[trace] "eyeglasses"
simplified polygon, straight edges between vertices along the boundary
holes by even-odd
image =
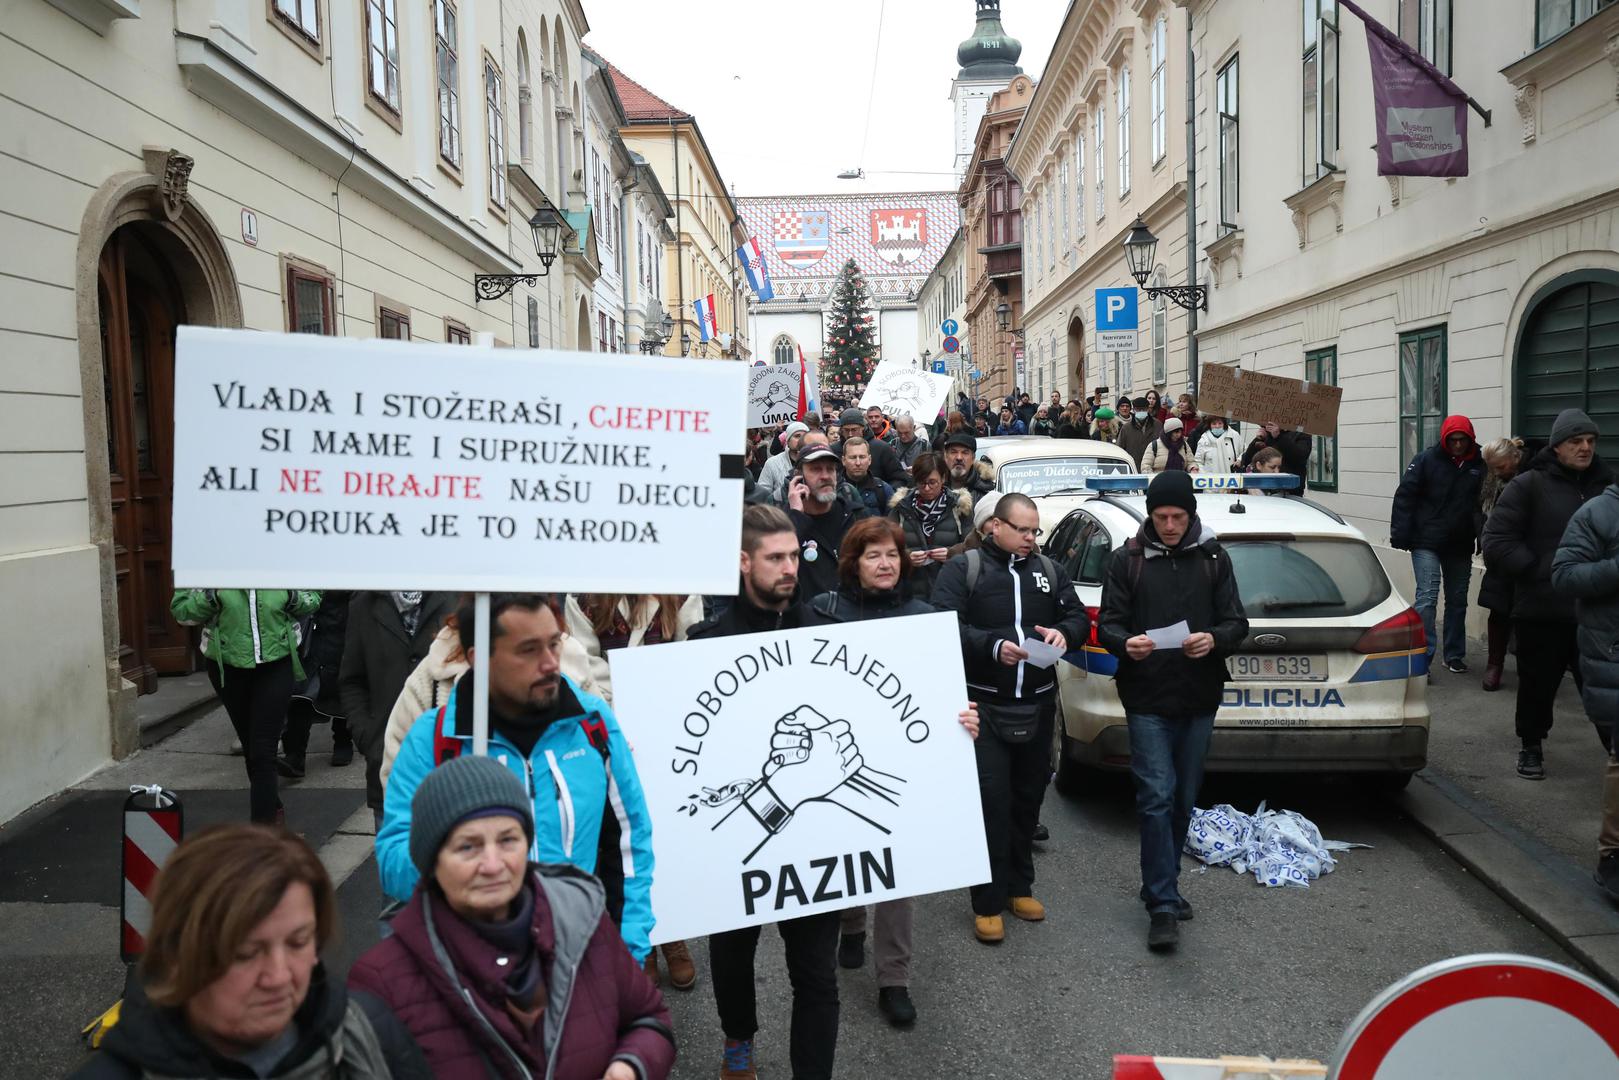
[[[998,520],[1020,536],[1031,539],[1039,537],[1043,535],[1043,529],[1036,527],[1018,527],[1007,521],[998,518],[994,520]]]

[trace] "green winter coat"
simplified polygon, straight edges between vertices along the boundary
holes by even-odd
[[[180,624],[204,626],[201,649],[205,657],[228,667],[250,669],[291,655],[295,680],[305,678],[298,656],[299,632],[297,620],[315,612],[322,598],[319,591],[295,590],[186,589],[177,591],[171,602],[171,613]]]

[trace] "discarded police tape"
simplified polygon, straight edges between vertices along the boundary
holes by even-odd
[[[1209,866],[1229,866],[1238,873],[1252,873],[1259,883],[1268,887],[1289,886],[1308,888],[1309,883],[1337,867],[1332,853],[1370,845],[1325,840],[1314,822],[1292,811],[1271,811],[1262,803],[1252,816],[1223,803],[1206,810],[1194,809],[1184,850]]]

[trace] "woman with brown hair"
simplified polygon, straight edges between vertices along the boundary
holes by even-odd
[[[117,1080],[144,1077],[237,1077],[363,1080],[432,1076],[413,1038],[381,1002],[327,981],[318,956],[335,932],[336,904],[332,884],[320,860],[302,839],[279,828],[229,824],[203,830],[177,847],[158,876],[146,952],[117,1022],[106,1035],[97,1054],[73,1075],[74,1080]]]
[[[612,704],[611,675],[607,654],[612,650],[686,640],[688,630],[703,619],[702,596],[595,594],[567,595],[565,611],[568,635],[577,641],[588,656],[589,672],[599,695]],[[695,987],[696,969],[686,941],[673,941],[652,948],[643,967],[655,986],[659,981],[657,954],[662,952],[672,987],[682,991]]]
[[[963,550],[972,531],[973,499],[971,489],[951,489],[942,458],[931,452],[924,452],[917,457],[911,468],[912,486],[898,490],[890,502],[890,517],[903,528],[902,545],[909,548],[907,572],[910,595],[926,601],[943,564]]]
[[[867,517],[851,527],[841,543],[838,566],[839,589],[816,596],[812,603],[816,615],[833,623],[937,613],[934,607],[907,594],[905,582],[912,572],[912,563],[906,552],[905,532],[896,521]],[[917,1017],[908,991],[912,948],[914,897],[877,903],[874,924],[874,950],[879,991],[877,1008],[894,1027],[910,1026]],[[838,956],[840,965],[848,969],[863,967],[867,917],[864,905],[844,910]],[[970,701],[957,718],[972,738],[977,739],[979,721],[976,705]]]

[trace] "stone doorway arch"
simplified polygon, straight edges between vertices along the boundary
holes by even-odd
[[[111,727],[111,750],[115,757],[125,756],[139,745],[133,707],[137,688],[121,676],[116,540],[109,453],[108,372],[102,334],[103,253],[120,229],[131,226],[168,281],[180,323],[240,328],[242,309],[236,275],[223,243],[209,216],[189,198],[188,185],[193,160],[177,151],[147,147],[144,152],[145,170],[112,175],[92,195],[82,216],[75,262],[75,289],[87,479],[90,541],[98,551],[104,666]]]
[[[1077,308],[1068,322],[1066,333],[1067,365],[1073,380],[1071,384],[1075,388],[1074,395],[1082,398],[1088,396],[1090,389],[1087,383],[1085,340],[1085,330],[1083,320]]]
[[[591,314],[587,300],[582,297],[579,302],[579,307],[576,330],[576,342],[575,347],[578,351],[585,352],[594,351],[591,344],[593,339]]]

